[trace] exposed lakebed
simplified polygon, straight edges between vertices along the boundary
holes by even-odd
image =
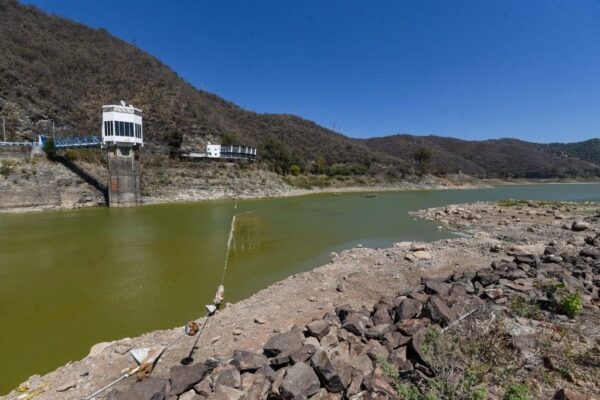
[[[327,194],[278,199],[239,201],[236,209],[234,201],[149,206],[135,209],[95,209],[0,216],[0,342],[3,352],[1,371],[0,393],[8,391],[33,373],[42,373],[68,361],[84,357],[93,343],[139,334],[146,331],[180,325],[200,314],[202,305],[210,300],[219,281],[226,249],[226,241],[232,216],[239,214],[226,285],[226,301],[237,301],[284,277],[326,263],[331,252],[361,244],[382,247],[401,240],[431,241],[451,236],[449,232],[438,230],[437,224],[409,216],[408,211],[454,203],[497,200],[507,198],[587,201],[600,199],[600,185],[546,185],[502,186],[490,189],[409,192],[386,192],[377,198],[367,197],[365,193]]]

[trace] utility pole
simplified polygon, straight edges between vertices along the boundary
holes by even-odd
[[[55,142],[55,128],[54,119],[52,119],[52,128],[53,138],[53,142]]]

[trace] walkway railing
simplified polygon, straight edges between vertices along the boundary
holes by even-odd
[[[85,136],[81,137],[71,137],[56,139],[55,144],[56,149],[76,148],[86,148],[101,147],[102,143],[101,137],[95,136]]]

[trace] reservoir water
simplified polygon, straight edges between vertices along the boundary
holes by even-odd
[[[211,300],[221,276],[232,215],[238,215],[226,283],[226,302],[238,301],[282,278],[327,263],[332,251],[340,251],[360,244],[373,247],[384,247],[401,240],[429,241],[451,237],[451,233],[439,230],[436,224],[408,216],[408,211],[448,204],[475,201],[494,201],[507,198],[579,201],[600,201],[600,184],[575,184],[571,185],[541,185],[503,186],[487,189],[407,192],[384,192],[377,198],[367,197],[365,193],[323,194],[291,198],[239,201],[214,201],[197,203],[145,206],[140,208],[120,209],[100,208],[0,216],[0,394],[4,394],[35,373],[43,374],[69,361],[84,357],[94,343],[139,335],[146,331],[180,326],[201,314],[203,305]]]

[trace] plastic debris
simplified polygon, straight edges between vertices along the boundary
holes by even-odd
[[[224,296],[224,285],[219,285],[217,291],[213,300],[213,304],[218,306],[219,305],[220,305],[223,300]]]

